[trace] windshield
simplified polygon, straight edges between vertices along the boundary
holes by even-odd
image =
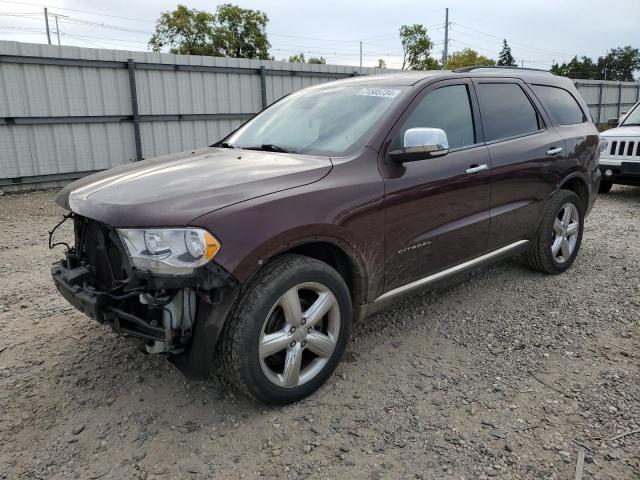
[[[640,104],[636,104],[633,108],[631,112],[629,112],[622,122],[620,126],[640,126],[640,107],[639,109]]]
[[[385,87],[342,86],[319,89],[303,90],[292,94],[284,98],[255,117],[226,139],[221,146],[298,153],[313,155],[342,156],[352,154],[367,143],[369,132],[399,98],[401,93],[406,87]]]

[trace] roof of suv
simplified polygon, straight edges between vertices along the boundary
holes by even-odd
[[[484,67],[473,69],[453,71],[412,71],[397,73],[361,76],[344,79],[333,82],[329,85],[343,84],[387,86],[411,86],[427,80],[437,80],[454,78],[459,77],[474,78],[517,78],[529,83],[541,83],[551,85],[562,85],[568,82],[572,83],[570,79],[554,75],[547,71],[515,68],[489,68]]]

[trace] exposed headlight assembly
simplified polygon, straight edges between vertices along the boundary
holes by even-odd
[[[605,138],[601,138],[600,141],[599,146],[599,150],[601,153],[607,150],[609,146],[609,143],[607,139]]]
[[[148,229],[119,229],[118,232],[126,248],[133,265],[141,270],[149,270],[155,273],[179,275],[192,273],[194,269],[207,263],[213,258],[220,248],[220,244],[216,238],[206,230],[198,228],[169,228],[163,229],[152,228]]]

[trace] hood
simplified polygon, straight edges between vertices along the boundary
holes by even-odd
[[[68,210],[115,227],[134,226],[184,226],[197,217],[239,202],[318,181],[332,169],[330,158],[234,149],[206,148],[189,152],[164,156],[121,166],[85,177],[66,186],[58,195],[57,203]]]
[[[619,127],[604,131],[599,135],[603,138],[620,137],[640,137],[640,126],[630,126],[626,127]]]

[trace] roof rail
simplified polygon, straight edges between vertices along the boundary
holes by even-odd
[[[493,71],[515,71],[513,70],[522,71],[531,71],[540,73],[544,73],[554,75],[553,73],[547,70],[532,68],[525,68],[514,66],[470,66],[453,70],[453,72],[460,73],[476,71],[480,70]]]

